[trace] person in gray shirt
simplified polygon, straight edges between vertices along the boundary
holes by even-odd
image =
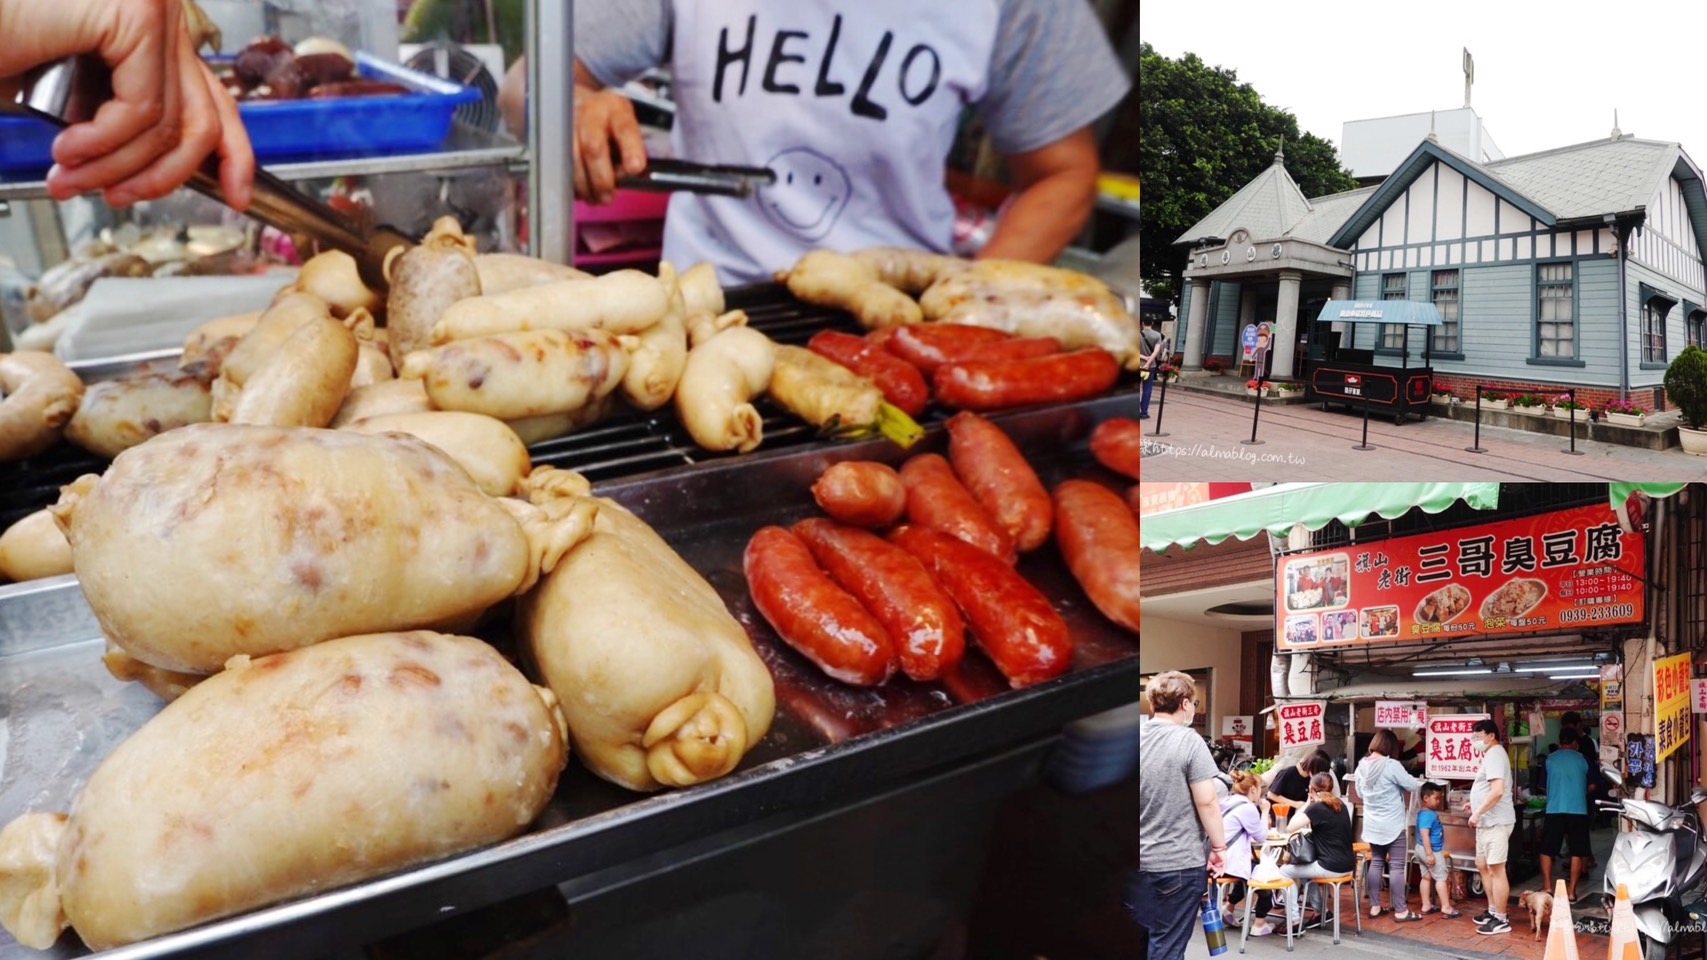
[[[811,250],[891,246],[954,253],[956,211],[945,182],[949,152],[969,106],[977,111],[1008,168],[1014,191],[981,255],[1048,263],[1079,233],[1094,208],[1100,160],[1091,124],[1123,100],[1131,85],[1088,0],[964,0],[954,3],[878,0],[839,5],[783,0],[601,0],[575,9],[575,193],[585,200],[610,203],[618,175],[642,173],[648,158],[631,102],[611,89],[666,63],[671,69],[676,113],[670,141],[675,156],[694,161],[769,167],[778,179],[746,198],[677,193],[669,201],[663,258],[683,266],[710,261],[724,284],[767,281]],[[525,67],[519,59],[506,79],[500,104],[512,129],[525,125]]]
[[[1152,720],[1140,729],[1139,867],[1131,898],[1136,921],[1148,930],[1151,955],[1158,960],[1179,960],[1183,957],[1211,871],[1222,873],[1226,843],[1214,779],[1218,771],[1203,739],[1190,726],[1196,711],[1195,687],[1189,675],[1174,670],[1154,677],[1145,692],[1152,709]]]

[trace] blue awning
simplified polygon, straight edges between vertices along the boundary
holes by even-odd
[[[1384,323],[1431,326],[1439,326],[1443,323],[1433,303],[1405,300],[1351,301],[1333,300],[1326,303],[1319,317],[1320,322],[1371,323]]]

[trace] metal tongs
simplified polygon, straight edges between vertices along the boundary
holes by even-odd
[[[664,158],[648,159],[647,169],[640,175],[618,177],[617,184],[624,188],[646,192],[666,192],[681,191],[728,196],[745,199],[752,195],[757,186],[774,184],[778,178],[770,168],[707,164]],[[614,157],[613,162],[620,163],[620,157]]]
[[[412,246],[419,241],[388,225],[369,227],[357,223],[264,170],[257,167],[248,216],[287,233],[305,250],[324,248],[342,250],[354,258],[363,281],[377,291],[388,289],[382,266],[387,252],[399,245]],[[78,56],[47,66],[28,78],[16,98],[16,111],[33,115],[62,128],[91,117],[98,106],[112,98],[111,77],[106,65],[93,57]],[[225,202],[219,183],[217,155],[210,156],[185,185],[212,199]]]

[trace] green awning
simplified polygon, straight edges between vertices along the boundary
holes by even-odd
[[[1461,499],[1475,509],[1495,509],[1499,501],[1499,483],[1287,483],[1175,510],[1146,515],[1140,524],[1143,547],[1160,552],[1177,545],[1188,548],[1201,541],[1214,545],[1232,537],[1244,541],[1266,531],[1283,537],[1297,523],[1313,531],[1336,519],[1349,526],[1360,525],[1372,515],[1391,520],[1416,507],[1428,513],[1440,513]]]
[[[1630,494],[1639,490],[1654,498],[1662,498],[1671,496],[1682,490],[1687,485],[1683,483],[1646,482],[1611,482],[1609,486],[1609,502],[1612,507],[1616,508],[1625,502]]]

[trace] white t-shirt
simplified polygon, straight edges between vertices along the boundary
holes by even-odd
[[[1489,827],[1516,823],[1515,810],[1512,797],[1514,785],[1512,779],[1509,757],[1502,746],[1494,744],[1486,752],[1471,791],[1471,813],[1482,809],[1492,792],[1491,780],[1501,780],[1503,789],[1500,801],[1479,820],[1479,827]]]
[[[671,143],[677,157],[699,162],[767,166],[779,179],[747,199],[676,193],[670,200],[663,256],[681,267],[711,261],[725,284],[767,280],[810,250],[894,246],[951,251],[955,211],[944,182],[946,160],[967,105],[978,105],[998,149],[1007,154],[1045,147],[1090,123],[1120,101],[1129,85],[1087,0],[959,0],[953,3],[875,0],[841,4],[822,0],[601,0],[576,9],[576,55],[600,83],[617,86],[648,68],[670,62],[678,111]]]

